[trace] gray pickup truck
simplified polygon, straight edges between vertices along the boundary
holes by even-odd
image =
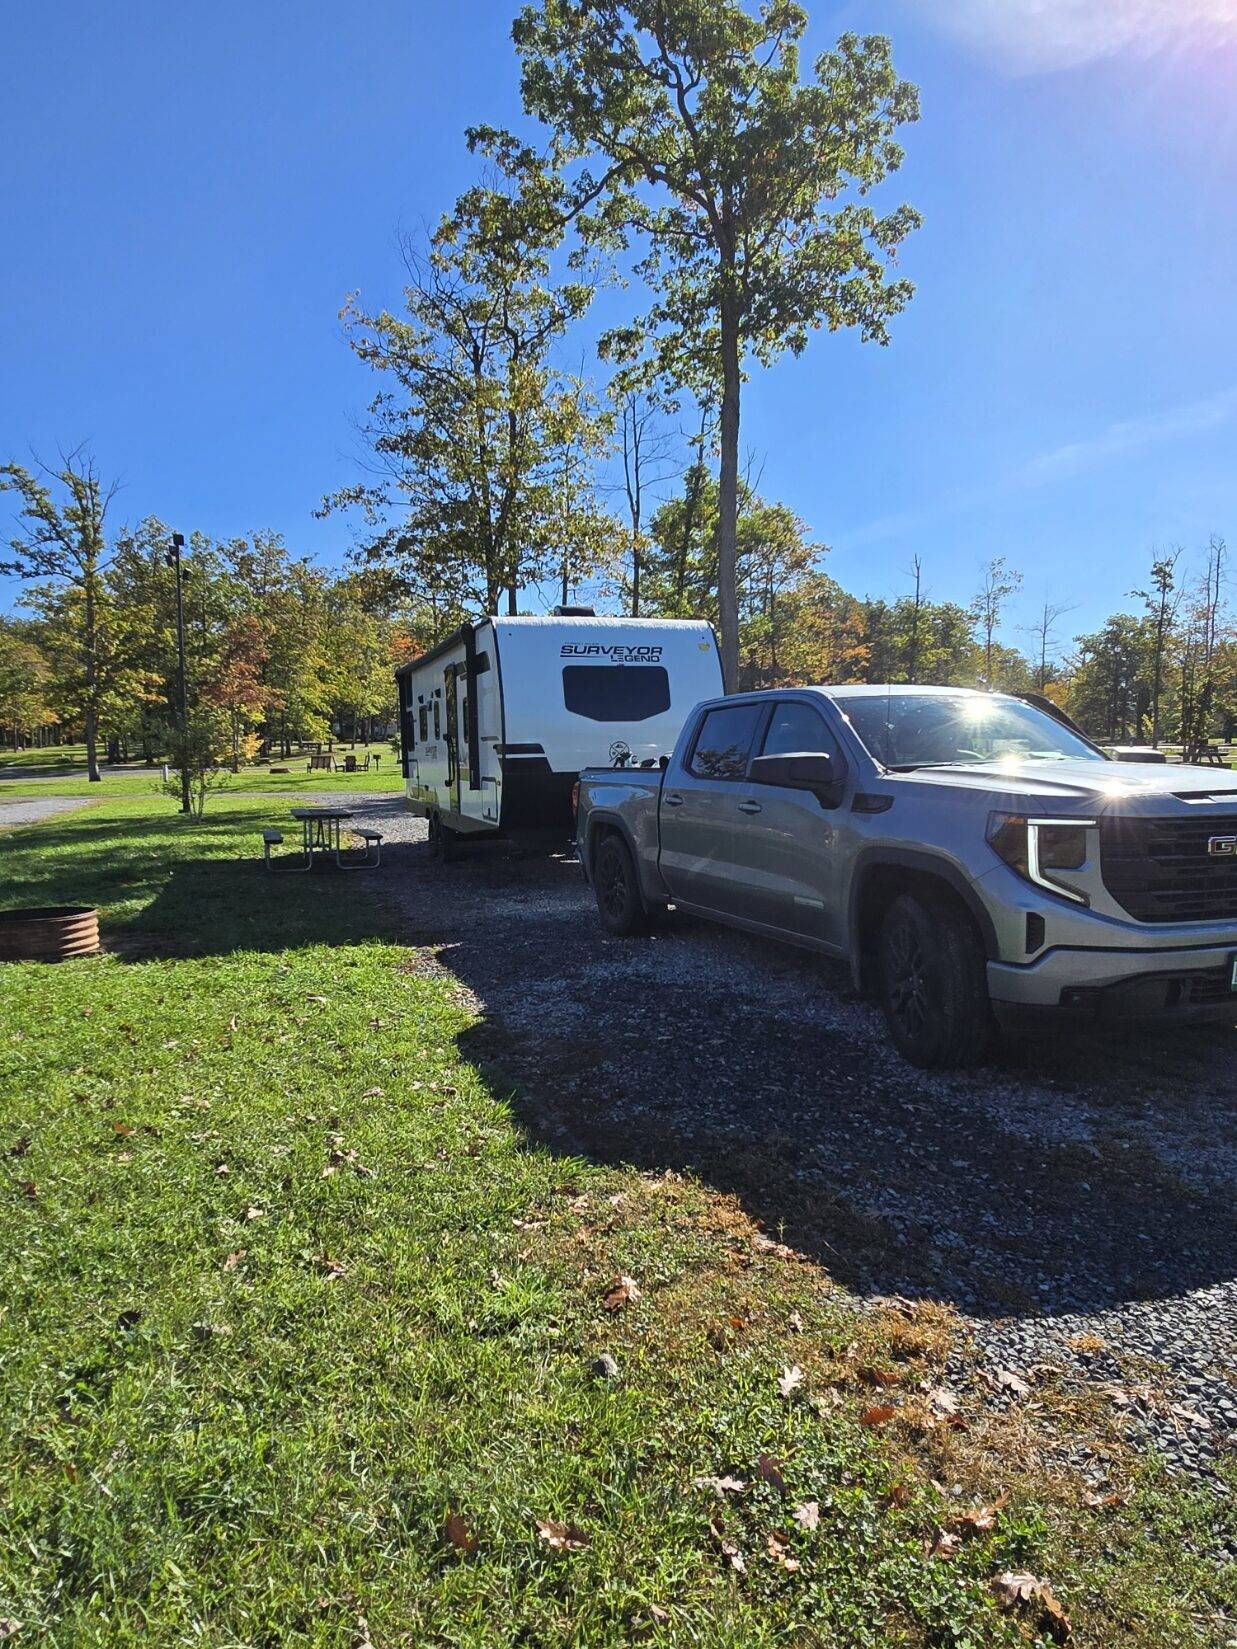
[[[604,926],[612,935],[637,935],[669,905],[848,960],[856,983],[880,999],[894,1043],[911,1062],[928,1068],[964,1064],[983,1056],[994,1027],[1059,1015],[1085,1021],[1121,1016],[1237,1020],[1237,772],[1115,762],[1062,721],[1018,697],[950,688],[849,686],[784,689],[705,702],[690,714],[672,757],[659,768],[590,769],[580,775],[577,848]]]

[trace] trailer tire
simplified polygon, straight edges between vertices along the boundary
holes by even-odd
[[[927,1070],[972,1065],[983,1058],[992,1040],[994,1021],[987,989],[985,955],[980,938],[966,910],[954,898],[927,891],[904,892],[891,902],[881,927],[879,945],[879,976],[880,998],[890,1035],[899,1052],[913,1065]]]
[[[647,935],[650,927],[649,917],[640,889],[635,864],[625,841],[617,833],[608,833],[599,841],[593,858],[592,878],[600,920],[606,931],[617,938]]]
[[[444,824],[440,813],[436,811],[429,815],[429,844],[432,856],[441,863],[450,863],[456,858],[459,839],[459,833]]]

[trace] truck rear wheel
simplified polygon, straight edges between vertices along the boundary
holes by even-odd
[[[879,942],[880,998],[891,1037],[903,1057],[920,1068],[947,1068],[971,1064],[982,1058],[992,1038],[993,1020],[987,989],[984,950],[966,913],[950,897],[908,891],[894,899],[884,917]]]
[[[607,932],[615,936],[624,937],[648,934],[649,920],[640,890],[635,865],[625,842],[617,834],[607,834],[599,843],[593,859],[592,878],[600,919]]]

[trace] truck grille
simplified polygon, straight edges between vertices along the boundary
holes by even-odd
[[[1211,855],[1208,844],[1213,836],[1237,834],[1237,814],[1203,819],[1112,817],[1100,820],[1102,877],[1110,894],[1136,920],[1147,922],[1214,921],[1237,918],[1237,855]]]

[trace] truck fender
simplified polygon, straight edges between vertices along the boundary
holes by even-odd
[[[621,815],[604,807],[595,807],[589,811],[585,841],[585,853],[581,855],[586,880],[592,885],[591,866],[597,834],[602,829],[612,830],[622,838],[630,854],[637,873],[642,897],[647,907],[664,901],[665,895],[661,888],[650,890],[640,855],[627,824]]]
[[[852,872],[848,914],[848,952],[854,984],[860,989],[865,983],[865,935],[863,931],[865,887],[870,887],[873,875],[882,872],[907,872],[912,879],[921,876],[946,884],[959,898],[974,920],[988,959],[999,955],[995,926],[971,879],[950,860],[938,854],[910,849],[875,845],[861,851],[856,857]]]

